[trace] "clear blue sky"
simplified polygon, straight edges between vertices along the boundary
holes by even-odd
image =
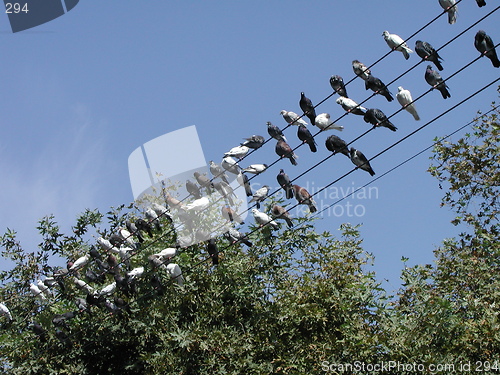
[[[406,38],[442,11],[437,0],[416,5],[414,1],[388,0],[376,1],[334,1],[173,2],[83,1],[68,14],[36,28],[12,35],[6,15],[0,18],[2,84],[0,90],[2,104],[0,153],[1,197],[0,230],[15,229],[29,251],[40,241],[35,228],[38,219],[52,212],[65,231],[84,208],[106,208],[133,201],[127,167],[128,155],[138,146],[158,136],[191,125],[196,125],[207,160],[219,161],[223,153],[251,134],[267,135],[266,121],[282,127],[286,125],[279,112],[284,109],[300,112],[298,104],[301,90],[316,103],[330,94],[329,76],[339,74],[347,81],[354,77],[350,63],[354,58],[370,65],[389,50],[381,35],[384,29]],[[336,232],[342,222],[361,223],[365,249],[375,255],[375,272],[390,292],[400,285],[401,256],[410,257],[409,265],[432,262],[434,248],[461,229],[451,226],[452,212],[439,207],[444,192],[426,171],[429,164],[430,151],[375,183],[371,199],[349,199],[341,204],[362,205],[363,217],[329,214],[317,222],[317,229]],[[485,57],[448,82],[452,98],[444,101],[438,92],[432,92],[415,103],[422,119],[418,123],[406,112],[401,112],[391,119],[400,130],[377,129],[352,145],[370,157],[495,78],[500,74]],[[495,85],[371,163],[378,175],[432,143],[433,138],[450,132],[472,119],[478,110],[486,111],[497,97]],[[258,183],[276,186],[276,173],[283,167],[292,178],[329,154],[323,145],[327,135],[336,134],[349,142],[370,127],[359,116],[349,115],[339,122],[346,130],[318,135],[319,152],[313,154],[304,146],[297,151],[299,165],[295,168],[285,159],[254,180]],[[473,0],[461,1],[457,24],[448,25],[445,15],[407,43],[413,50],[416,39],[429,41],[436,49],[496,6],[494,1],[479,9]],[[477,29],[485,29],[497,44],[500,39],[498,11],[441,51],[446,78],[478,55],[472,43]],[[336,156],[298,180],[299,185],[320,188],[352,168],[346,157]],[[390,55],[372,68],[371,72],[387,83],[420,60],[414,53],[407,62],[399,52]],[[430,88],[424,80],[425,62],[389,87],[394,96],[400,85],[410,90],[415,98]],[[273,141],[243,161],[242,165],[276,160]],[[358,170],[334,187],[340,190],[367,183],[371,176]],[[380,108],[388,115],[399,109],[399,104],[377,95],[363,106]],[[359,78],[347,86],[348,95],[359,103],[370,95]],[[335,119],[344,113],[333,97],[316,109],[318,113],[327,112]],[[285,131],[292,147],[299,145],[295,127]],[[323,195],[316,199],[320,207],[334,202]]]

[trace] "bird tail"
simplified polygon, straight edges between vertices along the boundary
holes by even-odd
[[[253,196],[253,194],[249,183],[248,182],[244,184],[245,190],[247,197]]]
[[[457,17],[457,11],[455,6],[448,10],[448,20],[449,24],[453,24],[456,23]]]
[[[411,105],[407,107],[408,111],[408,113],[409,111],[417,122],[418,120],[419,122],[420,118],[416,110],[413,106],[414,105]]]
[[[443,66],[442,66],[441,62],[436,59],[434,62],[435,65],[439,71],[442,71],[443,70]]]
[[[402,52],[404,56],[405,59],[408,60],[410,56],[409,53],[410,52],[405,49],[403,49]]]
[[[285,220],[289,228],[290,226],[290,229],[293,225],[293,224],[292,220],[288,217],[284,217]]]
[[[296,166],[298,164],[296,160],[296,156],[295,154],[291,154],[290,156],[289,154],[289,158],[292,164],[292,165]]]
[[[317,148],[315,143],[313,139],[312,142],[310,142],[308,143],[311,151],[313,152],[317,152]]]
[[[370,175],[370,176],[374,176],[375,175],[375,171],[374,173],[373,169],[370,168],[368,171]]]
[[[286,190],[286,195],[287,199],[292,199],[294,195],[293,189],[290,187],[288,187],[284,190]]]
[[[500,66],[500,61],[496,55],[494,55],[490,57],[490,59],[492,63],[492,64],[495,68],[499,68]]]
[[[315,213],[317,210],[316,204],[314,200],[311,198],[310,197],[308,206],[309,208],[311,213]]]
[[[443,99],[450,98],[451,96],[451,95],[445,86],[442,86],[438,87],[438,88],[442,95]]]
[[[394,99],[392,95],[389,91],[390,90],[385,90],[383,96],[384,94],[384,96],[387,100],[389,102],[393,101]]]

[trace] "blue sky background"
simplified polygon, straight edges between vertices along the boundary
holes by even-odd
[[[52,213],[66,232],[78,214],[86,208],[105,210],[133,200],[127,166],[129,153],[154,137],[195,124],[207,159],[219,162],[223,153],[254,133],[267,136],[266,121],[284,128],[286,124],[280,115],[282,108],[300,113],[298,102],[302,90],[315,104],[333,92],[328,82],[331,75],[341,75],[346,83],[354,76],[350,62],[356,58],[369,66],[389,50],[381,34],[385,29],[405,39],[442,11],[437,0],[418,3],[406,0],[356,1],[343,2],[322,1],[182,2],[82,1],[71,12],[51,22],[13,35],[6,15],[0,18],[2,84],[0,90],[2,104],[0,153],[1,195],[0,230],[15,229],[27,250],[33,250],[40,239],[35,228],[40,217]],[[361,223],[365,249],[375,255],[375,270],[389,292],[400,287],[401,256],[409,257],[408,265],[433,262],[433,248],[462,229],[451,226],[452,212],[439,207],[444,190],[439,189],[437,181],[427,173],[430,151],[373,184],[378,194],[370,199],[349,199],[350,204],[364,206],[363,217],[326,215],[315,226],[335,233],[342,222]],[[416,122],[408,112],[400,112],[391,119],[400,130],[377,129],[353,144],[369,158],[497,77],[500,72],[484,57],[448,82],[452,98],[445,100],[435,91],[415,102],[422,121]],[[372,162],[377,176],[432,143],[433,137],[445,135],[471,120],[478,110],[486,111],[498,96],[495,85]],[[331,131],[317,136],[318,152],[313,155],[306,146],[300,148],[297,168],[284,159],[254,180],[254,189],[264,183],[276,187],[276,176],[281,167],[293,178],[329,154],[323,143],[331,133],[350,141],[369,128],[360,116],[348,115],[338,122],[346,128],[342,133]],[[496,6],[492,0],[482,9],[472,0],[463,0],[459,5],[458,23],[449,26],[445,15],[408,42],[411,49],[419,38],[438,48]],[[500,42],[499,13],[495,13],[439,52],[444,59],[444,79],[479,55],[473,46],[474,34],[481,28],[491,35],[495,43]],[[347,158],[338,155],[299,179],[298,184],[318,189],[353,168]],[[387,83],[420,60],[414,53],[407,62],[399,52],[393,53],[372,68],[372,73]],[[425,62],[388,87],[395,97],[399,85],[410,90],[415,98],[430,88],[424,78]],[[277,159],[273,140],[240,164],[271,163]],[[371,180],[367,172],[357,171],[334,186],[339,189],[360,186]],[[347,86],[348,95],[359,103],[370,95],[359,77]],[[396,101],[389,103],[380,95],[362,105],[379,108],[389,115],[401,108]],[[335,119],[344,113],[334,96],[316,109],[317,113],[328,112]],[[284,131],[292,147],[299,145],[295,126]],[[323,195],[316,199],[321,207],[334,202]]]

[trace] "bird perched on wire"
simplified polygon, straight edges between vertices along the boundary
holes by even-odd
[[[456,22],[458,14],[458,8],[457,10],[456,0],[439,0],[439,3],[445,12],[448,13],[448,23],[451,24],[457,23]]]
[[[181,269],[178,264],[172,263],[171,263],[167,265],[167,272],[169,273],[171,280],[172,280],[178,284],[179,286],[183,286],[184,282],[184,278],[183,278]]]
[[[207,245],[207,251],[211,258],[213,266],[214,265],[218,265],[219,263],[219,252],[215,239],[211,238],[213,239],[210,239]]]
[[[487,56],[491,61],[493,66],[497,68],[500,67],[500,63],[495,49],[495,45],[492,40],[490,36],[486,34],[485,30],[480,30],[475,34],[474,44],[475,48],[480,52],[481,56]]]
[[[308,118],[313,126],[315,123],[316,114],[314,106],[309,98],[305,96],[304,92],[301,92],[301,97],[299,101],[299,105],[301,109]]]
[[[212,184],[210,180],[205,174],[201,174],[201,173],[197,171],[193,173],[193,175],[200,186],[206,189],[207,193],[210,194],[211,192],[211,188]],[[230,157],[226,157],[222,160],[224,160],[227,158],[229,159]],[[233,159],[231,158],[231,160],[235,160]]]
[[[261,147],[265,142],[265,138],[263,136],[257,135],[252,135],[251,137],[245,138],[245,142],[239,144],[245,146],[252,149],[257,149]]]
[[[128,220],[125,223],[126,227],[130,233],[131,233],[137,237],[140,243],[144,242],[144,238],[141,232],[137,227],[136,224]]]
[[[350,156],[352,163],[356,165],[356,167],[368,172],[371,176],[374,176],[375,174],[368,160],[362,152],[351,147],[350,152]]]
[[[318,115],[317,114],[315,121],[315,126],[317,126],[321,131],[332,130],[336,130],[341,131],[345,128],[344,127],[336,124],[332,121],[330,119],[330,114],[326,113],[322,113]]]
[[[419,57],[420,57],[424,60],[433,62],[436,66],[439,71],[442,71],[443,69],[441,62],[442,59],[436,50],[428,43],[424,41],[417,40],[415,44],[415,51]]]
[[[222,159],[221,167],[224,169],[228,172],[237,175],[239,174],[241,169],[239,165],[237,163],[232,157],[227,156]]]
[[[210,203],[208,197],[207,198],[206,196],[199,199],[197,199],[190,203],[184,206],[184,210],[188,212],[192,211],[196,211],[199,212],[205,209],[209,206]]]
[[[333,75],[335,76],[331,76],[330,81],[329,81],[332,88],[335,92],[341,96],[348,97],[344,82],[343,81],[342,77],[337,75]]]
[[[441,94],[444,99],[452,97],[448,90],[448,87],[438,72],[433,70],[431,65],[428,65],[424,76],[427,83],[433,87],[433,89],[435,88],[440,91]]]
[[[274,229],[278,229],[279,225],[268,215],[266,213],[262,212],[255,208],[251,210],[254,217],[255,221],[259,226],[259,227],[263,227],[265,225],[269,225]]]
[[[273,138],[279,141],[280,140],[287,141],[281,129],[274,125],[270,122],[269,121],[266,123],[267,125],[268,134]]]
[[[381,126],[386,127],[393,131],[396,131],[397,129],[389,120],[386,116],[380,109],[373,108],[367,110],[364,116],[364,121],[371,124],[375,127],[379,127]]]
[[[311,213],[313,213],[317,211],[317,207],[315,202],[311,194],[304,188],[297,185],[293,185],[295,196],[299,204],[307,205],[308,206]]]
[[[237,242],[241,242],[245,244],[246,246],[251,247],[253,246],[252,242],[248,239],[246,235],[240,232],[233,228],[229,228],[228,232],[224,233],[229,240],[231,244],[233,244]]]
[[[237,176],[237,180],[240,185],[240,186],[244,187],[247,198],[248,197],[253,195],[248,177],[243,173],[240,172]]]
[[[354,114],[363,116],[365,114],[366,108],[363,107],[359,105],[353,100],[349,98],[340,96],[342,97],[340,97],[336,99],[336,103],[342,106],[342,107],[346,112]]]
[[[418,114],[410,92],[410,91],[405,89],[401,86],[398,87],[398,92],[396,95],[396,97],[398,101],[404,109],[412,115],[416,121],[417,121],[421,120]]]
[[[249,204],[253,202],[256,202],[256,207],[259,208],[260,208],[260,202],[264,201],[267,197],[268,193],[270,189],[268,185],[264,185],[259,189],[255,191],[252,198],[249,202]]]
[[[293,152],[293,151],[289,145],[284,141],[283,140],[279,140],[276,145],[275,150],[278,156],[282,157],[281,158],[285,157],[289,159],[292,164],[293,165],[297,165],[297,160],[296,162],[297,157]]]
[[[235,205],[233,197],[236,198],[236,195],[230,185],[222,181],[219,182],[217,182],[213,183],[213,186],[218,193],[223,197],[228,200],[230,205]]]
[[[198,186],[198,185],[190,180],[186,180],[185,186],[188,193],[194,197],[196,199],[198,199],[202,197],[202,195]]]
[[[374,94],[379,94],[383,96],[390,102],[394,100],[393,96],[392,95],[384,83],[378,78],[372,75],[371,75],[366,79],[365,84],[365,89],[367,90],[369,89],[376,93]]]
[[[153,237],[152,228],[150,224],[146,221],[140,218],[135,221],[135,224],[139,231],[142,231],[147,233],[149,237]]]
[[[164,197],[165,197],[166,204],[167,204],[169,208],[174,209],[178,209],[182,207],[183,203],[179,200],[173,197],[170,193],[166,193]],[[136,224],[137,226],[137,221]]]
[[[221,211],[222,217],[231,222],[235,222],[239,224],[244,224],[244,222],[240,215],[235,211],[229,207],[225,206],[224,205],[221,209]]]
[[[268,167],[268,165],[266,164],[253,164],[243,169],[242,171],[245,172],[253,174],[259,174],[265,171]]]
[[[145,212],[145,217],[148,221],[150,223],[154,223],[155,226],[157,231],[160,231],[161,227],[160,228],[159,218],[156,212],[151,208],[147,208]]]
[[[406,42],[399,36],[396,34],[392,34],[387,31],[384,31],[382,35],[388,46],[393,50],[399,51],[403,54],[405,59],[408,60],[410,56],[409,54],[414,52],[408,47],[408,46]]]
[[[304,143],[308,144],[311,151],[312,152],[316,152],[317,150],[316,143],[313,136],[306,126],[301,124],[298,127],[297,135],[299,139],[300,140]]]
[[[45,295],[43,293],[38,287],[38,286],[33,283],[30,283],[30,290],[33,296],[43,301],[44,300],[46,299]]]
[[[209,165],[210,171],[213,176],[214,179],[218,178],[227,183],[229,183],[229,181],[226,174],[225,175],[225,170],[218,164],[211,160],[210,159]]]
[[[353,70],[356,75],[366,81],[371,74],[370,68],[369,70],[368,67],[358,60],[353,60],[352,62],[352,66]]]
[[[285,192],[286,198],[288,199],[292,199],[294,195],[294,193],[292,185],[289,176],[285,173],[283,169],[280,169],[280,171],[278,175],[277,174],[277,179],[278,183],[280,186]]]
[[[325,144],[326,148],[330,151],[336,154],[337,153],[341,153],[347,156],[348,157],[350,157],[349,151],[347,147],[347,143],[339,137],[335,135],[331,135],[326,139]]]
[[[291,228],[293,225],[292,219],[290,215],[287,210],[283,207],[279,205],[274,205],[271,212],[274,218],[277,219],[282,219],[286,221],[287,225]]]
[[[282,110],[280,113],[288,124],[293,125],[297,125],[302,124],[307,125],[307,122],[302,119],[299,115],[294,112],[290,111]]]
[[[226,156],[236,157],[236,158],[240,159],[247,155],[250,150],[250,148],[244,145],[240,145],[232,148],[227,152],[223,154]]]

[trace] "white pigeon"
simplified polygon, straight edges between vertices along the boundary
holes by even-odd
[[[278,229],[279,227],[278,225],[270,216],[263,212],[261,212],[255,208],[252,208],[252,213],[256,222],[260,226],[264,226],[262,225],[268,224],[274,228],[274,229]]]
[[[326,113],[322,113],[318,115],[317,115],[315,119],[315,126],[316,126],[321,129],[321,131],[329,130],[333,129],[341,131],[345,128],[344,127],[333,123],[330,119],[330,114]]]
[[[116,290],[116,282],[113,282],[105,287],[101,290],[99,291],[99,295],[104,296],[108,296],[113,294]]]
[[[158,216],[164,216],[164,215],[168,216],[168,212],[167,208],[155,202],[153,202],[151,207],[155,212]]]
[[[30,284],[30,290],[33,295],[41,300],[45,300],[46,299],[43,293],[42,292],[35,284],[31,283]]]
[[[131,253],[135,250],[133,248],[122,246],[120,246],[119,250],[119,254],[122,261],[124,261],[129,260],[132,256],[134,254],[128,254]]]
[[[45,285],[43,281],[39,279],[38,281],[37,279],[37,285],[38,287],[46,297],[49,297],[53,294],[49,291],[51,290]]]
[[[298,125],[302,124],[307,126],[307,122],[306,122],[297,114],[291,111],[282,110],[280,113],[288,124],[294,125]]]
[[[398,92],[396,96],[396,97],[398,101],[404,109],[406,109],[409,113],[413,115],[414,119],[418,121],[420,118],[418,114],[410,92],[410,91],[405,89],[401,86],[398,87]]]
[[[165,249],[164,249],[155,255],[163,259],[168,259],[173,258],[176,254],[177,251],[176,248],[167,248]]]
[[[225,156],[222,160],[221,165],[225,170],[236,175],[239,174],[241,168],[233,158],[229,156]]]
[[[225,156],[229,156],[238,158],[240,159],[244,157],[250,150],[250,148],[246,146],[242,145],[234,147],[224,154]]]
[[[243,172],[249,172],[247,173],[257,174],[261,173],[265,170],[267,169],[268,165],[266,164],[253,164],[247,167],[248,168],[243,169]]]
[[[346,112],[351,113],[358,115],[364,116],[365,112],[366,112],[366,108],[360,106],[353,100],[352,99],[341,96],[340,97],[336,99],[336,103],[342,106],[342,107]]]
[[[136,245],[132,237],[132,234],[127,230],[123,228],[118,229],[118,233],[122,240],[126,241],[128,244],[134,248],[136,248]]]
[[[458,10],[456,4],[456,0],[439,0],[439,3],[444,10],[448,13],[448,23],[451,24],[457,23],[456,22],[458,14]]]
[[[7,306],[2,303],[0,303],[0,315],[2,315],[6,317],[9,321],[12,321],[13,319],[11,314]]]
[[[75,271],[80,269],[86,265],[89,261],[90,259],[90,255],[87,254],[87,255],[81,257],[77,259],[69,269],[69,271]]]
[[[144,267],[138,267],[133,269],[127,273],[128,276],[131,281],[137,279],[137,278],[141,278],[144,273]]]
[[[94,291],[94,289],[84,281],[77,278],[74,278],[74,282],[77,287],[81,289],[83,289],[88,293],[93,293]]]
[[[392,50],[396,50],[402,52],[406,60],[409,59],[409,53],[413,52],[408,46],[404,40],[399,36],[395,34],[391,34],[387,31],[384,31],[382,35],[388,45]]]
[[[96,240],[103,249],[104,250],[114,252],[114,253],[118,253],[118,248],[114,247],[109,240],[100,237]]]
[[[171,263],[167,265],[167,270],[170,276],[178,285],[182,286],[184,282],[183,275],[182,277],[182,272],[178,264],[172,263]]]
[[[202,198],[195,200],[191,203],[184,206],[185,211],[201,211],[207,208],[210,204],[208,197],[202,197]]]

